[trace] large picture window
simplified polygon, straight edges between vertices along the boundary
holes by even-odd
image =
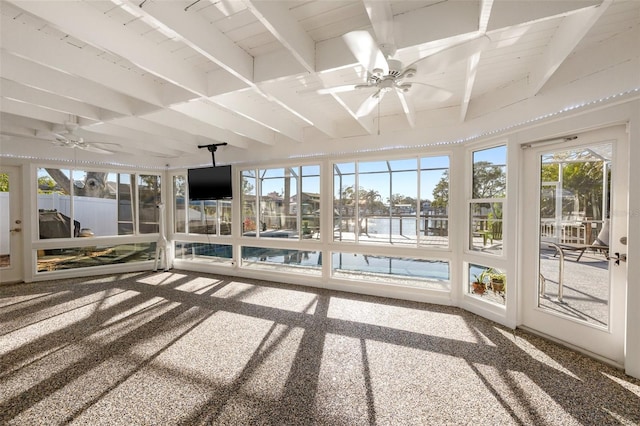
[[[334,240],[364,244],[377,244],[407,246],[422,246],[445,247],[449,246],[448,231],[448,220],[449,156],[444,156],[363,162],[334,163]]]
[[[51,168],[37,168],[37,196],[39,235],[40,239],[100,236],[131,235],[135,233],[136,206],[134,202],[134,191],[137,191],[138,202],[137,209],[138,215],[139,233],[156,233],[159,229],[159,213],[156,207],[160,200],[160,175],[139,175],[137,182],[134,175],[122,173],[82,170],[75,170]]]
[[[231,227],[232,219],[231,208],[232,204],[231,200],[188,200],[186,193],[187,179],[185,175],[173,176],[173,192],[175,219],[174,230],[178,233],[204,234],[211,235],[231,235]]]
[[[246,170],[241,172],[242,201],[242,235],[249,237],[274,238],[310,238],[319,236],[320,226],[320,167],[316,165],[309,166],[273,168],[268,169]]]

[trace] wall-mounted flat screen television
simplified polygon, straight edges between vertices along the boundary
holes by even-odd
[[[232,170],[230,164],[225,166],[220,166],[192,169],[188,169],[188,187],[190,200],[214,200],[219,199],[232,198]]]

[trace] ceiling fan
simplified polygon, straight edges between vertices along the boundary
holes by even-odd
[[[451,45],[433,54],[422,57],[406,66],[400,61],[393,58],[396,52],[392,29],[393,17],[389,2],[365,0],[364,3],[378,41],[368,31],[362,30],[350,32],[342,36],[356,59],[367,71],[366,83],[325,88],[316,91],[321,94],[332,94],[354,90],[367,89],[376,90],[360,106],[355,114],[359,118],[371,113],[387,93],[394,92],[398,97],[409,122],[413,128],[415,121],[415,113],[412,104],[406,95],[415,84],[429,89],[433,96],[450,97],[451,92],[424,82],[412,80],[419,70],[423,73],[434,73],[445,69],[452,64],[468,58],[482,50],[491,41],[484,35]]]
[[[84,141],[84,138],[75,133],[79,126],[77,122],[67,121],[64,125],[64,130],[58,132],[54,132],[53,134],[55,138],[52,142],[54,145],[72,148],[77,148],[97,153],[106,154],[112,154],[115,152],[97,147],[95,144]],[[118,144],[112,143],[99,143],[101,144],[114,145],[119,146]]]

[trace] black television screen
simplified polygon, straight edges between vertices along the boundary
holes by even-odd
[[[222,166],[192,169],[188,169],[188,187],[190,200],[211,200],[228,198],[232,198],[232,174],[231,165]]]

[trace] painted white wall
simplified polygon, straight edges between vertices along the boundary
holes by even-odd
[[[626,263],[628,281],[627,285],[626,330],[626,353],[625,372],[634,377],[640,378],[640,280],[637,279],[640,275],[640,191],[637,186],[640,179],[640,102],[636,102],[632,107],[631,114],[634,119],[630,120],[628,127],[628,131],[630,139],[629,154],[630,161],[629,186],[629,200],[627,250],[628,261]]]

